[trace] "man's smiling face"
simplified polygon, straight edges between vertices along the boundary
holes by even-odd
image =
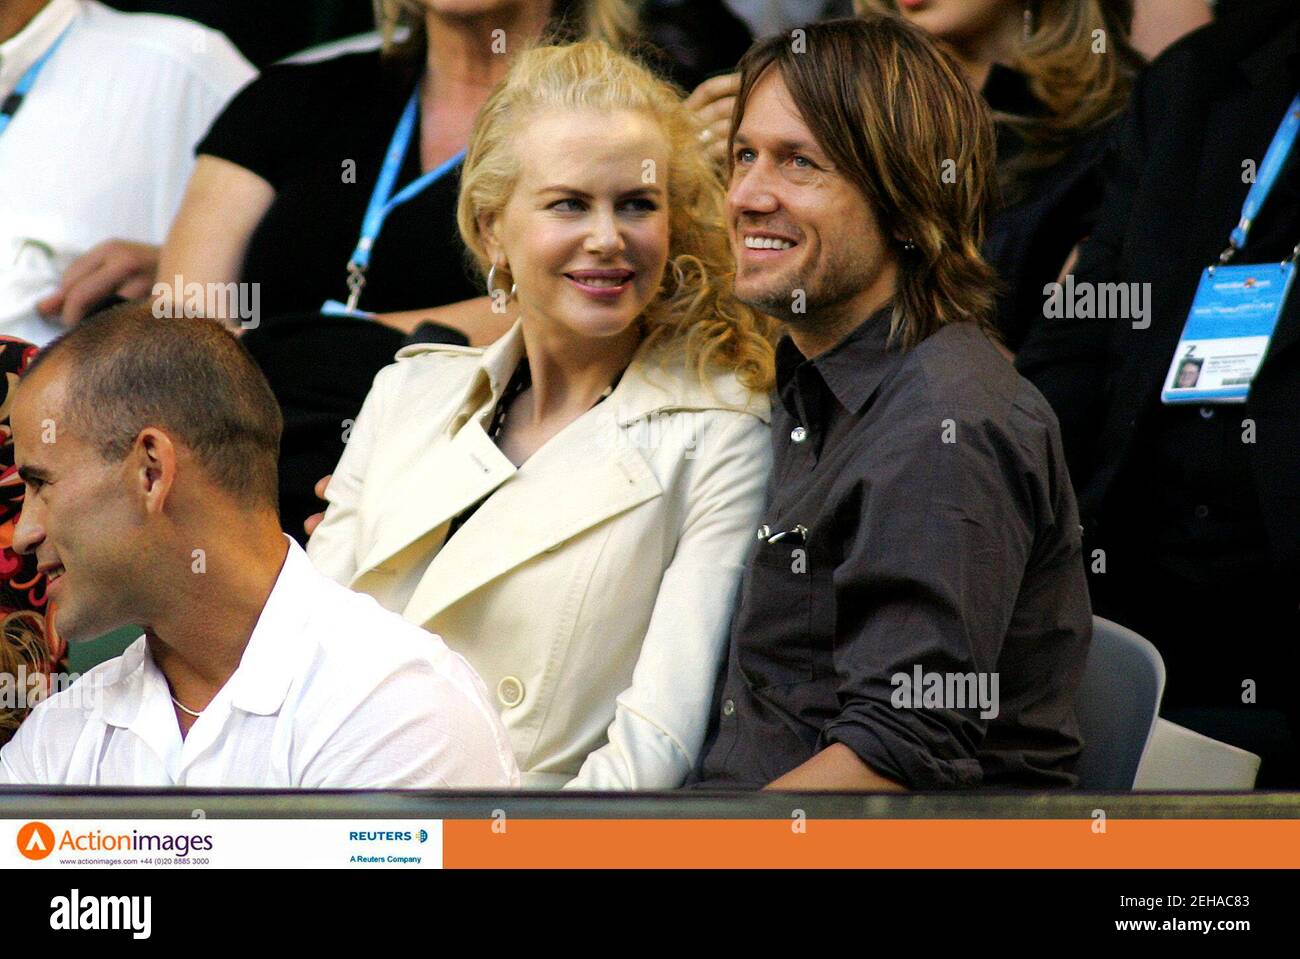
[[[728,205],[731,240],[737,263],[735,293],[740,300],[797,328],[826,314],[865,320],[871,306],[892,292],[894,255],[880,230],[875,214],[858,187],[835,167],[802,118],[778,69],[768,68],[753,87],[735,134]]]
[[[109,464],[64,417],[67,383],[57,360],[20,382],[11,413],[16,467],[26,487],[21,514],[14,530],[13,545],[20,554],[35,553],[39,569],[49,578],[48,592],[60,634],[72,642],[92,639],[132,621],[129,596],[135,591],[131,569],[141,517],[131,497],[129,461]]]

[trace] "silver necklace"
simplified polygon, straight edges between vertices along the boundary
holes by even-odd
[[[195,711],[188,708],[182,704],[172,695],[170,698],[177,708],[186,714],[193,717],[198,718],[202,715],[202,711]]]

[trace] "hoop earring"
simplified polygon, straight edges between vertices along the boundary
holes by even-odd
[[[497,267],[494,262],[490,267],[487,275],[486,282],[488,297],[495,298],[498,292],[494,284]],[[506,295],[506,300],[509,301],[515,297],[517,290],[517,283],[513,282],[509,291]]]

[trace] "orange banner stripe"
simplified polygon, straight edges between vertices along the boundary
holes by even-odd
[[[444,820],[444,864],[446,868],[676,868],[1173,869],[1300,868],[1300,820],[1108,820],[1100,833],[1092,820],[809,820],[803,823],[781,820],[540,820]]]

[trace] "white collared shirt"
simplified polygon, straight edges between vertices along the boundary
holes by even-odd
[[[117,658],[95,667],[69,688],[40,703],[0,753],[0,782],[60,785],[305,788],[504,788],[518,785],[519,777],[506,734],[479,675],[441,640],[318,572],[300,547],[290,539],[287,557],[237,668],[182,740],[168,685],[142,636]]]
[[[197,23],[170,16],[121,13],[93,0],[52,0],[23,30],[0,46],[0,99],[8,95],[33,63],[63,34],[62,42],[42,68],[24,102],[0,137],[0,332],[43,345],[63,329],[37,315],[35,302],[54,291],[67,265],[97,244],[113,237],[160,245],[178,208],[194,164],[194,147],[229,99],[256,73],[225,36]]]

